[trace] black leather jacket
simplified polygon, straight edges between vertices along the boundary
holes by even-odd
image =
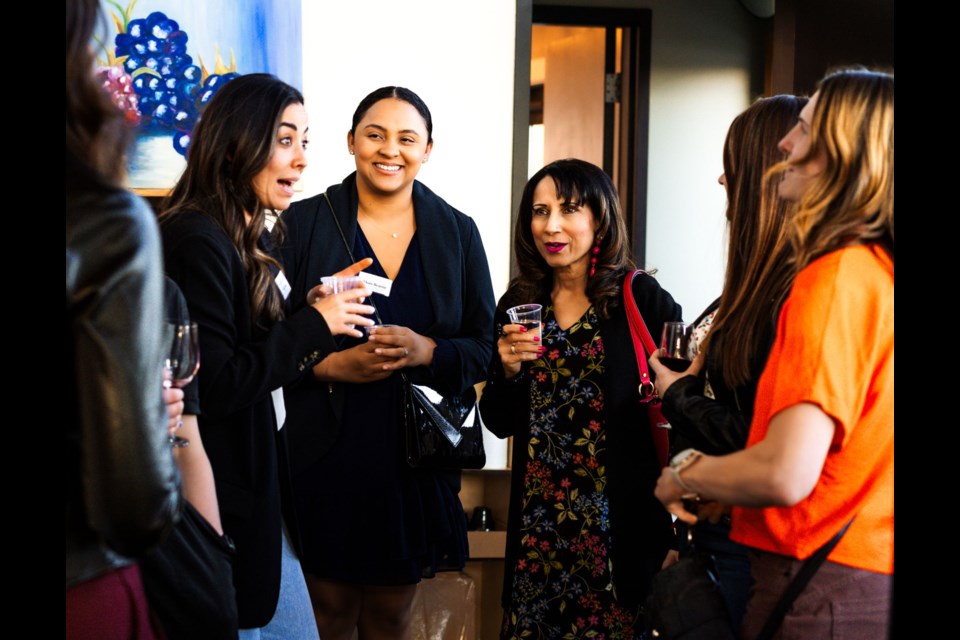
[[[142,200],[122,190],[100,186],[68,157],[66,187],[66,338],[68,397],[66,424],[66,578],[67,587],[124,564],[160,541],[175,521],[179,506],[179,479],[166,438],[166,415],[161,396],[163,295],[160,244],[152,212]]]

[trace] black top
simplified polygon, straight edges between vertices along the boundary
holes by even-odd
[[[199,325],[201,365],[198,375],[201,413],[198,419],[204,445],[213,469],[224,530],[237,544],[234,571],[241,628],[260,627],[270,621],[276,608],[280,582],[281,524],[281,491],[289,488],[285,467],[282,475],[278,457],[286,454],[285,430],[278,433],[270,391],[290,382],[336,347],[322,315],[307,306],[265,330],[253,324],[246,274],[238,251],[215,220],[197,212],[185,212],[165,220],[161,228],[168,274],[178,284],[188,302],[190,318]],[[295,537],[295,523],[289,515],[285,520]]]
[[[671,385],[663,397],[662,412],[672,425],[671,446],[676,452],[691,447],[710,455],[721,455],[745,448],[753,412],[757,383],[772,347],[775,331],[776,313],[772,313],[770,322],[756,337],[760,346],[750,367],[750,378],[747,383],[734,388],[726,383],[723,377],[719,359],[708,351],[703,372],[700,376],[684,376]],[[715,399],[704,396],[704,374],[708,377]],[[701,314],[701,318],[717,308],[720,300],[716,300]]]
[[[671,518],[652,494],[660,471],[650,431],[646,405],[639,403],[639,374],[627,319],[622,303],[612,309],[610,318],[600,320],[600,328],[606,356],[604,373],[598,378],[603,391],[606,416],[608,469],[607,493],[613,544],[612,557],[617,577],[616,589],[620,601],[629,606],[641,603],[648,592],[651,578],[659,569],[673,542]],[[519,376],[506,380],[498,353],[494,351],[489,370],[488,382],[479,404],[485,426],[499,437],[514,436],[512,465],[514,470],[508,526],[503,598],[507,607],[515,567],[520,553],[519,518],[523,486],[524,456],[530,436],[530,381],[526,365]],[[681,306],[649,275],[641,274],[633,280],[633,290],[639,311],[652,335],[660,335],[663,322],[681,320]],[[502,326],[508,323],[505,300],[512,300],[509,290],[500,301],[495,318],[495,337],[499,337]],[[549,304],[549,300],[539,300],[540,304]]]
[[[421,264],[426,277],[426,298],[433,311],[433,321],[423,334],[437,342],[431,366],[410,368],[405,371],[413,382],[430,385],[442,393],[460,393],[483,378],[492,348],[490,339],[494,302],[487,260],[478,230],[472,219],[452,207],[420,182],[414,182],[413,195],[418,241],[421,248]],[[307,292],[324,277],[353,264],[322,194],[293,204],[283,215],[287,230],[287,239],[282,250],[283,263],[291,282],[290,309],[296,310],[305,306]],[[307,371],[297,385],[285,388],[286,405],[294,470],[304,469],[329,451],[341,427],[344,402],[344,384],[319,382]],[[357,233],[357,192],[354,172],[340,184],[327,189],[337,218],[352,251]]]

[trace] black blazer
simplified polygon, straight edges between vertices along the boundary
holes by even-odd
[[[649,590],[651,577],[658,571],[673,542],[671,518],[653,494],[660,470],[650,432],[646,405],[639,403],[639,375],[627,318],[622,303],[611,311],[611,317],[599,322],[604,345],[606,369],[601,379],[606,414],[608,465],[607,491],[610,511],[611,535],[615,543],[612,553],[618,598],[627,605],[641,604]],[[530,380],[527,363],[519,376],[506,380],[499,355],[495,349],[489,371],[488,382],[479,404],[485,427],[501,438],[514,436],[512,467],[514,471],[509,512],[504,583],[502,600],[507,607],[520,546],[519,524],[527,446],[530,435]],[[653,337],[661,335],[663,322],[682,319],[681,308],[653,277],[641,274],[633,280],[633,290],[639,310]],[[509,323],[505,311],[512,296],[509,290],[499,302],[495,319],[497,338],[503,325]],[[550,304],[549,298],[538,302]]]
[[[191,319],[199,325],[201,367],[198,375],[201,413],[198,418],[204,445],[213,468],[224,530],[236,543],[234,576],[241,629],[264,626],[276,610],[280,581],[281,527],[281,489],[288,490],[289,480],[277,457],[285,455],[285,431],[278,432],[270,391],[290,382],[336,347],[323,317],[312,308],[305,308],[266,330],[253,324],[245,269],[232,242],[212,217],[188,211],[165,220],[162,226],[167,273],[179,286],[187,300]]]
[[[493,321],[494,300],[486,256],[478,230],[472,219],[452,207],[420,182],[414,182],[413,197],[417,229],[415,240],[420,243],[422,265],[426,274],[428,295],[435,311],[435,324],[425,333],[439,343],[431,366],[406,369],[406,374],[415,382],[429,385],[446,394],[460,393],[483,378],[492,350],[490,331]],[[283,215],[287,230],[287,239],[281,252],[285,269],[291,278],[292,292],[288,300],[293,311],[305,305],[307,292],[324,277],[349,266],[352,262],[324,196],[320,194],[291,206]],[[343,385],[316,381],[309,371],[295,384],[285,388],[293,469],[295,473],[315,462],[327,452],[339,434],[344,398]],[[354,174],[327,190],[351,252],[356,237],[358,200]]]

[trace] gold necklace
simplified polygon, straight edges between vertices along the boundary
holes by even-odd
[[[399,232],[393,232],[389,231],[378,223],[373,217],[360,207],[358,205],[358,216],[360,215],[364,216],[367,220],[381,231],[389,235],[394,239],[397,239],[399,236]]]

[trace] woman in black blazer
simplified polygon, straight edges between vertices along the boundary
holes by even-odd
[[[161,221],[167,270],[187,299],[191,318],[198,323],[202,365],[198,374],[201,411],[199,426],[214,472],[224,531],[234,540],[237,551],[234,568],[241,636],[256,636],[262,626],[279,637],[317,637],[299,568],[283,532],[283,519],[294,536],[294,522],[281,518],[282,496],[288,487],[285,464],[286,444],[279,389],[334,350],[333,334],[360,335],[353,326],[372,323],[364,315],[373,311],[356,300],[369,292],[362,289],[324,297],[288,316],[282,308],[290,287],[273,253],[273,240],[283,234],[282,222],[274,225],[272,237],[265,227],[266,210],[280,211],[289,207],[294,185],[305,167],[307,121],[301,93],[268,74],[241,75],[222,88],[210,102],[194,132],[186,168],[166,204]]]
[[[292,305],[300,305],[319,276],[341,269],[362,256],[376,259],[368,272],[394,281],[389,296],[374,293],[372,300],[387,327],[375,329],[365,340],[340,340],[339,351],[313,368],[313,373],[286,389],[298,521],[302,526],[302,560],[323,640],[353,637],[385,639],[405,637],[417,582],[440,568],[462,568],[466,555],[466,527],[459,497],[459,474],[411,469],[405,461],[401,412],[401,370],[416,383],[428,384],[443,393],[459,393],[482,379],[491,351],[493,297],[486,257],[475,223],[414,179],[433,148],[430,111],[415,93],[399,87],[385,87],[368,95],[358,106],[347,139],[349,152],[355,156],[357,171],[322,195],[297,203],[284,215],[289,232],[284,254],[285,266],[293,279]]]
[[[622,283],[632,267],[618,195],[609,177],[597,166],[573,158],[548,164],[529,180],[521,200],[514,241],[519,271],[498,306],[495,321],[497,345],[480,405],[484,424],[499,437],[514,436],[503,602],[505,613],[501,637],[560,637],[574,629],[576,637],[634,638],[641,633],[640,608],[653,576],[666,560],[673,540],[670,518],[650,495],[660,471],[645,405],[640,403],[638,368],[623,302]],[[681,308],[653,277],[641,273],[631,281],[635,302],[650,332],[659,336],[663,322],[681,320]],[[507,319],[508,307],[535,302],[543,306],[541,330],[530,330]]]

